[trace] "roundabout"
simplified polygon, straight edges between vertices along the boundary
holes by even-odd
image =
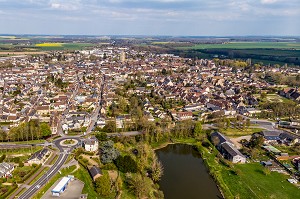
[[[77,145],[79,141],[76,139],[68,138],[70,139],[65,139],[60,141],[59,145],[63,147],[71,147]]]

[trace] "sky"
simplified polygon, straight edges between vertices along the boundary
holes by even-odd
[[[258,35],[277,35],[300,36],[300,0],[0,0],[0,34],[32,34],[67,35],[158,35],[181,36],[235,36]]]

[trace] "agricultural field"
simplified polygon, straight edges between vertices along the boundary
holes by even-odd
[[[90,47],[94,46],[93,44],[89,43],[38,43],[40,44],[36,44],[35,47],[38,47],[39,50],[71,50],[81,50],[85,48],[86,47]]]
[[[300,43],[290,42],[229,42],[231,43],[217,44],[199,44],[189,47],[180,47],[180,49],[195,49],[193,50],[200,49],[291,49],[300,50]]]
[[[52,43],[48,42],[44,43],[39,43],[31,45],[18,44],[8,43],[1,43],[1,38],[0,41],[0,55],[8,55],[27,54],[35,54],[37,51],[37,54],[43,53],[41,51],[61,50],[82,50],[88,47],[92,47],[96,45],[95,44],[89,43],[58,43],[54,42]]]

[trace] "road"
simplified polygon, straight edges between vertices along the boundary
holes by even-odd
[[[80,139],[77,137],[63,137],[65,138],[60,138],[54,141],[55,146],[59,149],[60,153],[58,158],[54,165],[39,179],[32,185],[21,195],[20,194],[19,199],[28,199],[32,197],[38,190],[46,184],[47,184],[48,180],[52,178],[59,170],[63,165],[66,160],[67,160],[69,153],[70,152],[74,149],[75,146],[69,148],[65,148],[60,145],[60,142],[66,139],[75,139],[79,141],[80,144]]]

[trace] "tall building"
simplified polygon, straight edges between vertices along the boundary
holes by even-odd
[[[126,55],[125,51],[121,51],[120,60],[123,64],[126,60]]]

